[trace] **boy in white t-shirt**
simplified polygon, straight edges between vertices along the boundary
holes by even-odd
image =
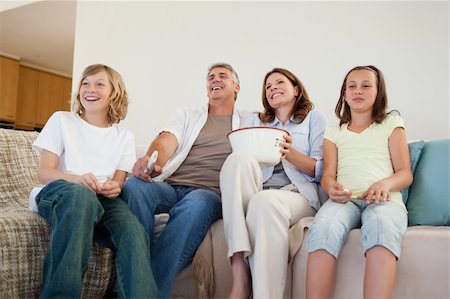
[[[133,133],[116,125],[127,115],[128,98],[124,83],[119,73],[106,65],[90,65],[83,71],[78,91],[72,105],[73,112],[55,112],[51,117],[32,146],[41,156],[38,172],[38,179],[46,186],[33,189],[30,195],[30,208],[40,214],[50,225],[51,230],[49,247],[44,263],[43,285],[40,298],[80,298],[83,276],[87,268],[93,241],[112,249],[115,255],[116,275],[115,290],[120,298],[150,298],[159,296],[151,269],[149,245],[149,238],[141,224],[119,197],[124,182],[136,159]]]

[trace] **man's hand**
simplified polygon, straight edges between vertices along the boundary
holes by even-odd
[[[146,155],[136,160],[132,171],[133,175],[145,181],[150,182],[152,181],[152,179],[149,173],[148,174],[147,164],[150,157],[151,156]]]
[[[150,157],[149,155],[145,155],[137,160],[134,165],[132,171],[133,175],[145,181],[150,182],[152,181],[152,177],[155,177],[161,174],[162,168],[157,164],[154,165],[153,172],[151,173],[150,174],[147,168],[148,161]]]

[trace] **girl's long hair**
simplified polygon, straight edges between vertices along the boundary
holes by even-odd
[[[387,116],[387,106],[388,102],[387,95],[386,86],[383,74],[379,69],[372,65],[365,66],[357,66],[351,69],[346,75],[341,88],[340,95],[339,99],[335,108],[335,113],[340,121],[340,125],[351,122],[351,115],[350,108],[348,104],[345,100],[345,95],[347,80],[350,73],[354,71],[361,70],[366,70],[371,71],[376,74],[377,82],[377,95],[374,104],[372,108],[372,118],[375,123],[381,123]]]

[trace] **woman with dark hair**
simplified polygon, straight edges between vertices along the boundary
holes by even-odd
[[[235,152],[228,156],[222,168],[220,180],[224,226],[233,277],[233,285],[229,298],[248,298],[252,291],[254,298],[282,298],[284,293],[289,252],[288,235],[289,228],[304,217],[314,215],[320,206],[318,190],[322,172],[322,156],[323,136],[326,125],[325,117],[314,108],[302,83],[295,75],[286,69],[276,68],[266,74],[263,82],[262,93],[263,112],[254,114],[245,122],[244,126],[266,126],[286,130],[289,134],[284,135],[284,140],[281,145],[282,160],[273,167],[261,167],[251,154],[244,152]]]

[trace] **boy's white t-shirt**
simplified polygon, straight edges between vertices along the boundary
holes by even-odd
[[[90,172],[94,174],[100,182],[104,182],[107,178],[111,180],[116,170],[131,171],[136,159],[134,136],[131,131],[120,127],[116,124],[106,128],[101,128],[91,125],[76,114],[71,112],[55,112],[49,119],[31,147],[40,154],[44,149],[53,153],[60,157],[58,169],[67,173],[79,175]],[[30,194],[29,201],[31,211],[37,211],[36,196],[44,186],[33,188]]]

